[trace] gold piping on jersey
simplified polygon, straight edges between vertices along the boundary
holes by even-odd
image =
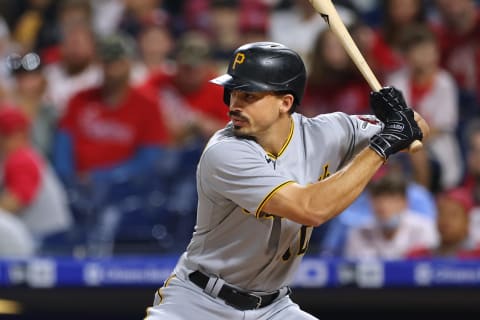
[[[291,180],[283,183],[274,188],[262,201],[257,209],[256,213],[255,214],[256,217],[259,218],[265,204],[275,193],[277,191],[281,188],[288,184],[296,182]]]
[[[174,274],[173,274],[169,276],[170,277],[166,279],[162,287],[160,287],[157,291],[158,296],[159,294],[159,300],[158,305],[162,303],[163,299],[163,297],[161,293],[162,288],[166,288],[171,280],[177,276]]]
[[[251,212],[243,208],[242,209],[242,213],[247,214],[245,215],[250,215],[251,213]]]
[[[263,215],[259,218],[266,219],[274,219],[275,217],[274,215],[270,214],[267,214]],[[251,212],[243,208],[241,210],[243,214],[250,216],[251,216]]]
[[[281,156],[289,144],[293,136],[294,130],[294,123],[293,118],[290,118],[291,125],[290,127],[290,131],[286,141],[285,142],[281,148],[277,155],[275,155],[269,152],[267,152],[267,155],[274,160]]]

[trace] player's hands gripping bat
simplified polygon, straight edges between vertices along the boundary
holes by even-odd
[[[373,91],[378,92],[382,89],[382,87],[356,45],[353,40],[341,19],[331,0],[309,0],[312,5],[315,9],[324,19],[333,33],[337,36],[346,51],[370,86]],[[422,143],[418,140],[414,140],[409,147],[409,152],[414,152],[418,150],[422,147]],[[374,110],[375,114],[383,121],[382,118],[388,110],[382,111],[378,110]],[[381,112],[377,115],[377,111]]]
[[[382,122],[386,121],[388,111],[403,111],[408,109],[408,107],[401,92],[397,89],[393,87],[384,87],[378,91],[374,91],[370,93],[370,105],[373,110],[375,114]]]

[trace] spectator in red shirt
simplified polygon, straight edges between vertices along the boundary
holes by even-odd
[[[172,146],[181,146],[199,138],[204,142],[214,132],[224,126],[228,121],[227,109],[222,102],[223,91],[220,87],[213,85],[208,81],[217,73],[211,61],[211,49],[209,40],[204,34],[197,32],[190,32],[183,35],[178,41],[175,55],[176,69],[170,73],[162,71],[156,73],[142,85],[142,90],[157,99],[168,129],[172,138],[171,142]]]
[[[61,118],[53,152],[53,160],[57,170],[71,193],[71,200],[75,201],[74,195],[78,196],[73,205],[80,210],[80,224],[86,224],[87,253],[93,255],[107,255],[111,253],[111,245],[122,217],[123,208],[120,203],[122,199],[135,193],[137,182],[147,183],[159,162],[167,136],[156,102],[143,94],[130,84],[131,59],[133,46],[130,38],[119,35],[112,35],[100,40],[97,49],[103,72],[103,83],[99,86],[79,92],[69,100],[65,114]],[[88,210],[93,210],[92,218],[88,218]]]
[[[24,222],[27,228],[38,242],[39,250],[45,238],[54,234],[68,231],[71,226],[72,218],[64,191],[59,180],[44,160],[31,144],[29,136],[30,121],[26,115],[17,107],[0,106],[0,147],[1,167],[3,179],[0,195],[0,208],[16,215]]]
[[[407,257],[414,258],[442,257],[446,258],[450,257],[466,259],[467,258],[480,258],[480,246],[473,241],[469,232],[470,222],[470,214],[473,207],[473,200],[470,193],[466,189],[460,188],[456,188],[443,192],[437,196],[437,205],[438,209],[437,224],[437,229],[439,233],[440,239],[439,245],[434,247],[418,248],[409,253]]]
[[[136,175],[139,171],[148,170],[157,159],[162,145],[166,140],[166,133],[163,129],[163,122],[155,103],[139,91],[131,87],[129,81],[131,45],[126,37],[112,36],[100,41],[99,52],[102,62],[104,80],[103,85],[82,91],[70,99],[65,115],[61,119],[54,154],[57,169],[66,182],[80,179],[87,180],[114,180],[120,178],[127,179]]]

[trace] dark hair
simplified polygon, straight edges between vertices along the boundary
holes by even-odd
[[[392,21],[391,13],[390,8],[392,0],[385,0],[383,3],[383,23],[382,28],[383,32],[383,36],[387,44],[395,46],[397,45],[398,37],[398,32],[399,32],[398,28]],[[427,19],[427,6],[425,0],[418,0],[418,4],[419,6],[413,21],[411,22],[418,23],[425,23]]]
[[[379,177],[374,177],[370,182],[367,187],[368,192],[373,196],[376,196],[388,194],[393,194],[406,195],[407,183],[408,183],[407,179],[403,173],[399,171],[390,170],[385,173]]]
[[[298,99],[294,99],[292,103],[292,105],[289,110],[290,115],[291,114],[294,113],[297,108],[299,104],[297,100]],[[286,95],[288,94],[293,95],[291,91],[275,91],[271,93],[277,96],[281,96]]]
[[[404,51],[404,52],[420,44],[427,43],[432,43],[437,44],[437,40],[432,30],[427,26],[423,24],[416,24],[409,26],[402,31],[399,40],[400,49]]]
[[[79,9],[84,11],[88,17],[92,17],[93,9],[89,1],[79,0],[64,0],[59,2],[57,15],[60,15],[69,10],[74,9]]]

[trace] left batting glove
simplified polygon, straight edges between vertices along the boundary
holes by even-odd
[[[386,161],[389,157],[389,156],[409,147],[412,142],[416,140],[422,140],[423,136],[422,132],[415,120],[413,111],[410,109],[399,111],[393,111],[387,115],[387,117],[385,121],[383,130],[377,134],[370,138],[370,148],[372,149]]]
[[[391,118],[391,113],[408,110],[409,109],[407,105],[403,96],[402,92],[395,88],[390,86],[383,88],[377,92],[370,92],[370,106],[374,113],[376,117],[385,123],[390,116]]]

